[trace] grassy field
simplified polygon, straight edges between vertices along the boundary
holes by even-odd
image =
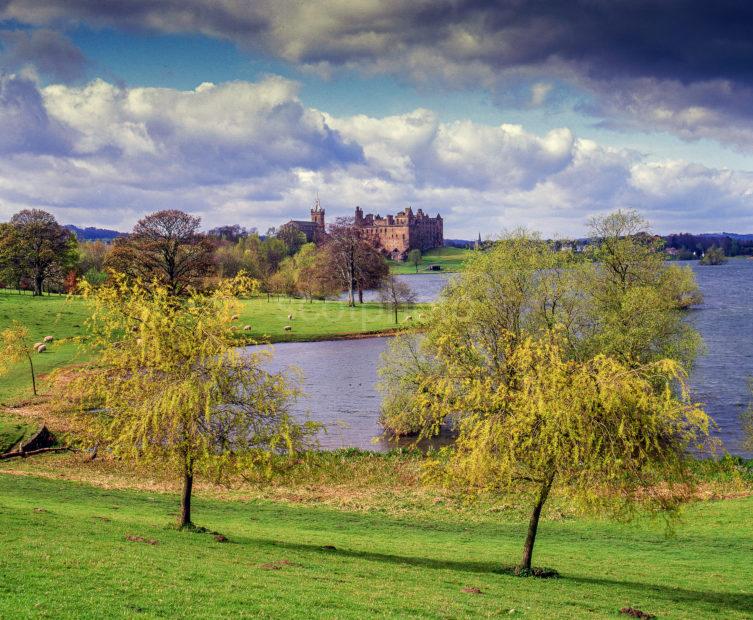
[[[426,273],[428,265],[437,265],[441,266],[441,271],[446,272],[456,272],[462,270],[464,261],[473,251],[465,249],[450,247],[444,247],[428,251],[423,254],[421,263],[418,267],[418,273]],[[411,263],[389,261],[391,274],[416,274],[416,267]]]
[[[55,339],[46,352],[32,356],[39,380],[37,389],[45,391],[45,375],[56,368],[70,364],[82,359],[79,343],[79,338],[84,335],[87,312],[85,304],[80,299],[69,302],[65,296],[52,296],[34,297],[0,290],[0,330],[6,329],[15,319],[28,328],[32,342],[41,341],[46,335],[52,335]],[[22,362],[13,366],[7,374],[0,376],[0,404],[14,401],[19,399],[33,397],[28,363]]]
[[[473,617],[616,618],[621,607],[631,606],[664,618],[749,618],[753,616],[753,584],[750,573],[753,544],[753,498],[698,503],[690,507],[675,537],[665,538],[660,522],[640,521],[627,525],[582,519],[548,518],[541,525],[535,563],[556,568],[562,577],[548,580],[513,577],[501,570],[518,559],[525,528],[524,519],[487,512],[472,520],[436,510],[421,518],[265,501],[225,501],[200,497],[194,502],[196,522],[227,536],[229,543],[216,542],[212,535],[180,532],[168,527],[179,501],[173,494],[106,489],[64,481],[0,473],[0,617],[18,618],[187,617],[353,618],[378,617],[465,618]]]
[[[286,298],[272,298],[268,302],[266,297],[242,301],[244,308],[237,323],[241,328],[249,324],[252,330],[241,333],[256,339],[274,342],[319,340],[349,335],[380,332],[393,329],[401,325],[406,317],[415,313],[413,309],[401,310],[398,316],[399,324],[395,324],[393,314],[377,303],[358,304],[354,307],[348,307],[346,303],[337,301],[318,301],[308,302],[302,299]],[[290,331],[283,329],[289,325]],[[287,319],[292,314],[293,320]]]
[[[367,303],[350,308],[343,302],[330,301],[309,303],[299,299],[285,298],[268,300],[264,297],[242,300],[243,309],[237,322],[239,339],[251,339],[271,342],[317,340],[367,333],[376,333],[396,328],[393,315],[376,303]],[[50,334],[56,339],[43,354],[34,354],[33,359],[38,377],[38,388],[43,394],[46,388],[45,376],[54,369],[85,360],[79,341],[85,334],[85,323],[88,314],[85,302],[80,299],[61,296],[34,297],[0,290],[0,331],[8,326],[16,319],[29,329],[31,341],[38,341]],[[21,362],[12,366],[7,374],[0,376],[0,405],[32,397],[31,379],[27,362]],[[399,322],[414,311],[408,310],[399,312]],[[252,329],[248,331],[241,329],[248,324]],[[284,329],[288,324],[292,327],[288,332]]]

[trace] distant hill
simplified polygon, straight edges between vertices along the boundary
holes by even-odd
[[[730,239],[745,240],[753,240],[753,234],[742,234],[736,233],[722,232],[720,233],[705,233],[697,235],[703,237],[711,237],[715,238],[724,237],[729,237]]]
[[[80,241],[93,241],[97,240],[106,241],[111,241],[116,238],[125,234],[115,230],[92,227],[81,228],[74,225],[65,225],[65,228],[73,232]]]

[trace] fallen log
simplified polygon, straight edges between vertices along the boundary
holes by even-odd
[[[69,447],[50,447],[48,448],[42,448],[28,451],[18,450],[1,454],[0,455],[0,460],[5,460],[13,458],[24,458],[44,453],[53,452],[69,451],[73,449]]]

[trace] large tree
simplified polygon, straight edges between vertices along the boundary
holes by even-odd
[[[9,224],[0,229],[0,265],[6,278],[19,280],[24,277],[28,278],[33,284],[34,295],[42,295],[45,283],[52,279],[62,282],[67,272],[77,263],[76,236],[58,223],[53,215],[43,210],[31,209],[22,211],[12,216]]]
[[[137,223],[130,235],[116,239],[112,251],[107,260],[107,266],[115,271],[139,278],[148,283],[154,281],[165,286],[173,295],[184,295],[190,287],[200,287],[202,280],[212,272],[214,244],[208,237],[199,232],[200,219],[178,210],[165,210],[148,215]]]
[[[533,511],[520,568],[529,572],[539,516],[552,489],[586,509],[604,503],[628,512],[644,501],[672,511],[683,501],[689,478],[685,448],[702,444],[708,432],[708,417],[690,401],[685,385],[686,369],[697,349],[698,335],[682,318],[681,310],[696,287],[689,273],[664,264],[660,246],[645,230],[645,224],[632,213],[617,213],[595,221],[591,257],[563,251],[523,230],[498,241],[489,252],[473,254],[462,274],[447,286],[422,339],[396,339],[382,369],[385,398],[383,417],[386,427],[431,437],[450,419],[459,425],[459,438],[443,462],[447,480],[468,490],[485,489],[531,495]]]
[[[106,447],[115,457],[145,463],[158,463],[172,470],[183,482],[179,527],[191,526],[191,500],[194,476],[203,474],[216,481],[258,466],[267,469],[277,454],[292,453],[304,446],[316,427],[311,424],[298,424],[289,414],[289,402],[299,391],[285,374],[265,371],[266,352],[251,353],[238,351],[230,329],[233,314],[239,312],[234,294],[250,292],[244,277],[223,283],[210,297],[193,292],[179,301],[165,286],[146,288],[116,273],[112,286],[85,290],[93,305],[89,344],[97,355],[96,362],[81,370],[68,390],[84,410],[85,437],[94,445]]]
[[[383,277],[387,276],[388,270],[385,259],[376,247],[362,236],[361,231],[353,222],[353,218],[338,218],[328,229],[327,240],[324,246],[324,256],[329,268],[339,281],[341,289],[348,293],[348,305],[355,306],[355,292],[359,291],[359,301],[362,302],[362,293],[365,288],[378,288]]]

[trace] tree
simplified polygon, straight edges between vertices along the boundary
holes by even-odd
[[[158,211],[138,221],[130,236],[117,238],[107,262],[108,268],[135,278],[139,278],[144,282],[151,282],[155,280],[174,295],[185,295],[190,287],[198,287],[211,270],[214,245],[206,236],[199,233],[200,219],[178,210]]]
[[[700,261],[700,265],[720,265],[726,263],[727,259],[724,251],[721,247],[714,245],[706,251]]]
[[[398,323],[398,314],[400,309],[406,305],[415,303],[416,299],[416,294],[407,283],[393,276],[387,276],[383,280],[379,290],[379,298],[381,303],[388,309],[392,310],[394,314],[395,325]]]
[[[28,335],[28,329],[17,321],[13,321],[12,326],[6,329],[2,333],[2,360],[0,360],[0,374],[3,374],[9,370],[11,364],[27,360],[30,369],[33,394],[37,395],[35,371],[32,356],[33,346],[29,344]]]
[[[77,258],[75,235],[59,224],[52,214],[42,210],[33,209],[20,211],[11,218],[10,225],[3,228],[0,243],[0,261],[6,273],[11,272],[18,278],[25,276],[32,280],[34,295],[42,295],[45,283],[49,280],[55,278],[61,282],[68,270],[75,266]]]
[[[531,575],[533,552],[541,513],[552,489],[556,487],[580,509],[630,516],[638,504],[665,512],[670,518],[687,498],[691,480],[688,450],[703,444],[708,436],[709,420],[705,413],[688,399],[685,373],[676,361],[663,360],[635,368],[603,355],[581,362],[567,359],[558,328],[537,338],[528,337],[519,342],[510,333],[498,343],[505,365],[492,375],[484,364],[484,355],[471,344],[465,352],[452,345],[438,350],[446,371],[421,386],[433,395],[432,412],[462,412],[455,450],[442,474],[461,488],[531,494],[533,505],[518,572]],[[466,359],[456,364],[460,357],[476,359],[476,366],[468,366]]]
[[[355,290],[359,289],[359,299],[362,303],[362,291],[367,288],[377,288],[382,279],[388,272],[385,260],[376,248],[369,242],[362,238],[360,229],[353,224],[352,218],[338,218],[334,224],[330,225],[328,232],[327,241],[324,247],[329,267],[339,280],[341,289],[348,292],[348,306],[355,306]]]
[[[89,411],[86,415],[89,443],[106,446],[116,458],[166,465],[183,479],[179,527],[191,527],[191,501],[194,476],[204,474],[218,481],[253,467],[269,467],[274,456],[281,452],[293,453],[305,445],[317,426],[297,423],[289,415],[289,402],[299,391],[283,373],[270,373],[263,368],[267,354],[238,352],[229,329],[237,304],[232,294],[250,290],[245,277],[222,285],[210,297],[193,292],[178,301],[165,285],[147,289],[138,282],[130,283],[121,275],[115,275],[112,286],[83,292],[92,300],[93,314],[89,324],[92,350],[98,354],[97,361],[81,371],[68,391],[76,396],[79,407]]]
[[[282,226],[276,233],[276,238],[283,241],[287,249],[287,254],[292,255],[296,254],[300,249],[304,245],[308,242],[305,234],[293,226]]]
[[[595,263],[587,270],[582,286],[588,301],[586,308],[586,320],[592,325],[590,337],[583,342],[585,354],[607,353],[627,362],[639,364],[666,357],[679,360],[686,368],[692,363],[701,345],[700,336],[686,320],[683,310],[701,300],[701,295],[690,267],[667,265],[663,253],[663,241],[651,234],[648,224],[634,211],[617,211],[603,217],[591,219],[590,257]]]
[[[422,254],[420,249],[412,249],[408,254],[408,262],[415,266],[416,273],[418,273],[418,269],[422,261]]]
[[[645,230],[645,224],[632,214],[617,213],[594,223],[600,232],[590,261],[570,251],[559,251],[528,231],[518,231],[498,241],[489,251],[470,256],[463,273],[449,283],[429,319],[425,336],[408,346],[399,338],[392,346],[398,354],[385,356],[381,374],[391,380],[383,407],[384,426],[418,432],[420,438],[436,435],[444,422],[455,419],[460,434],[439,467],[447,482],[471,490],[533,493],[533,511],[521,569],[528,572],[540,514],[553,485],[582,508],[595,508],[598,503],[612,504],[629,513],[634,505],[652,501],[671,512],[683,501],[683,484],[689,481],[683,448],[701,443],[707,435],[708,417],[688,399],[684,366],[694,358],[699,339],[697,333],[681,319],[686,297],[696,286],[691,274],[671,270],[662,259],[661,248]],[[667,484],[661,494],[644,493],[646,486]],[[670,280],[679,272],[687,279],[679,284]]]
[[[227,225],[221,226],[211,229],[207,232],[207,236],[216,238],[223,241],[227,241],[231,243],[236,243],[250,234],[255,234],[255,228],[250,231],[237,224],[234,225]]]
[[[358,292],[358,302],[363,304],[363,291],[370,289],[377,289],[381,286],[383,279],[389,275],[389,267],[382,253],[368,240],[362,240],[357,256],[356,273],[356,285]]]

